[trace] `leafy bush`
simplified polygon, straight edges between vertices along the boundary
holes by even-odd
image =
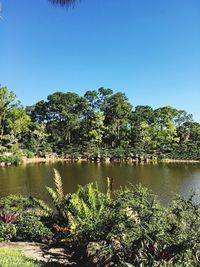
[[[17,220],[16,225],[17,232],[16,235],[18,240],[32,241],[43,242],[47,242],[51,240],[53,236],[53,234],[50,229],[46,227],[42,221],[37,217],[30,215],[26,215],[28,216],[22,216]]]
[[[10,151],[10,155],[5,154],[1,154],[0,157],[0,163],[5,163],[6,165],[15,164],[17,165],[18,164],[22,163],[23,157],[32,158],[34,156],[33,152],[32,152],[28,150],[23,150],[14,148]],[[1,146],[0,149],[1,151]]]
[[[6,152],[7,150],[8,149],[4,146],[0,145],[0,153]]]
[[[21,157],[17,155],[5,156],[7,155],[0,155],[0,162],[3,163],[8,164],[6,165],[13,164],[17,164],[21,163]]]
[[[11,239],[16,236],[16,226],[13,224],[9,224],[5,223],[2,221],[0,221],[0,241],[6,241]]]
[[[97,225],[98,229],[93,229],[94,232],[100,232],[99,225],[103,226],[101,240],[93,235],[93,240],[89,239],[87,241],[86,255],[91,263],[95,266],[172,266],[198,266],[198,255],[200,247],[200,205],[195,203],[194,199],[195,195],[193,195],[188,199],[176,198],[168,208],[163,208],[155,198],[145,189],[138,185],[137,187],[118,192],[110,207],[111,220],[109,222],[107,217],[102,217],[102,223]],[[110,232],[105,235],[104,226],[109,223],[113,223],[110,228]]]
[[[25,149],[24,151],[23,149],[24,156],[26,156],[28,158],[33,158],[34,157],[34,153],[31,151],[27,149]]]
[[[50,208],[42,201],[34,198],[27,198],[20,196],[10,195],[12,196],[5,197],[0,200],[0,209],[2,212],[2,217],[1,215],[0,220],[10,219],[11,214],[14,214],[15,217],[14,223],[16,230],[16,235],[6,239],[15,238],[19,240],[23,240],[38,241],[46,242],[53,238],[53,234],[46,224],[50,220],[52,212]],[[6,219],[3,214],[7,214]]]
[[[46,216],[51,214],[52,212],[52,210],[41,200],[31,197],[27,198],[19,195],[9,195],[11,196],[4,197],[0,199],[0,210],[5,212],[9,212],[19,214],[34,214],[38,216]]]

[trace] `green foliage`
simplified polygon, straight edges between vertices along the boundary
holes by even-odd
[[[35,198],[30,197],[28,198],[16,195],[9,195],[11,196],[4,197],[0,199],[0,210],[4,212],[10,212],[18,214],[28,214],[41,216],[50,215],[52,212],[50,208],[41,200],[39,200]]]
[[[34,157],[34,153],[31,151],[29,150],[25,150],[23,151],[25,156],[29,159]]]
[[[99,148],[102,142],[103,134],[106,127],[104,125],[104,115],[97,111],[96,112],[94,111],[95,112],[91,112],[85,118],[82,123],[83,138],[84,142],[89,144],[90,146],[93,145],[97,147],[95,148]]]
[[[84,187],[79,187],[78,191],[70,196],[68,200],[67,211],[67,215],[70,232],[73,236],[77,236],[79,238],[79,242],[86,239],[89,239],[100,234],[99,231],[103,231],[100,228],[98,231],[94,231],[94,229],[97,230],[97,225],[101,222],[102,217],[104,217],[110,200],[110,193],[109,189],[106,195],[105,195],[100,192],[97,185],[90,184]]]
[[[49,187],[46,187],[47,190],[50,196],[53,203],[59,214],[60,215],[65,219],[66,219],[65,211],[63,210],[64,194],[63,185],[61,177],[59,173],[55,168],[54,171],[54,176],[55,190]]]
[[[67,242],[71,241],[78,254],[79,259],[85,260],[88,265],[92,264],[95,266],[152,266],[181,266],[182,263],[186,266],[198,266],[198,261],[200,245],[200,205],[196,200],[196,195],[194,194],[187,200],[177,196],[167,208],[162,207],[156,197],[150,193],[147,189],[139,185],[135,187],[126,188],[117,192],[111,199],[112,181],[107,178],[107,190],[106,195],[100,192],[97,185],[90,184],[83,187],[79,186],[78,192],[64,196],[59,204],[59,212],[65,215],[65,220],[63,226],[67,227],[64,240]],[[55,199],[58,200],[58,192],[54,191]]]
[[[137,187],[119,191],[109,208],[110,218],[105,216],[101,218],[102,222],[95,227],[92,231],[101,233],[99,227],[102,226],[102,235],[97,237],[94,235],[86,240],[87,245],[86,250],[87,260],[95,266],[174,266],[198,266],[198,262],[200,243],[200,205],[194,202],[194,195],[187,200],[180,198],[175,199],[168,208],[163,208],[155,198],[144,188],[137,186]],[[111,224],[110,231],[106,233],[103,226],[108,225],[109,222]]]
[[[103,159],[106,157],[123,159],[128,158],[156,157],[161,159],[165,158],[180,159],[200,159],[200,124],[192,121],[192,116],[183,110],[178,110],[169,106],[160,107],[155,110],[149,106],[137,106],[133,108],[125,94],[120,92],[114,93],[111,89],[101,88],[97,90],[90,90],[85,93],[83,97],[71,92],[56,92],[48,96],[46,101],[42,100],[33,105],[26,108],[26,111],[16,99],[16,96],[5,87],[0,87],[0,151],[2,151],[1,162],[12,163],[20,162],[19,156],[17,159],[17,154],[11,158],[5,156],[5,152],[11,152],[15,149],[22,149],[30,151],[35,155],[44,157],[55,153],[60,156],[71,159],[76,159],[80,157],[88,158],[92,159],[96,157]],[[32,155],[28,152],[28,157]]]
[[[32,241],[43,242],[47,242],[51,240],[53,236],[53,234],[49,228],[44,225],[40,218],[32,215],[24,215],[20,216],[20,214],[16,223],[16,227],[17,231],[16,235],[18,240]]]
[[[0,199],[0,210],[5,213],[16,213],[16,221],[12,224],[8,224],[6,229],[10,227],[15,229],[14,235],[8,235],[8,240],[13,239],[23,240],[40,241],[46,242],[52,239],[53,235],[50,229],[46,226],[51,217],[52,213],[51,209],[42,201],[34,198],[26,198],[21,196],[11,195],[12,196],[5,197]]]
[[[53,203],[56,208],[58,215],[57,221],[61,227],[60,228],[67,226],[67,234],[75,240],[79,240],[78,242],[82,244],[84,243],[84,241],[93,236],[97,236],[102,235],[102,229],[100,226],[99,231],[94,231],[99,223],[101,223],[102,217],[109,216],[108,207],[111,200],[111,189],[112,185],[110,180],[111,179],[107,178],[107,192],[108,193],[104,194],[100,192],[97,185],[89,184],[84,187],[80,186],[76,193],[71,194],[63,195],[62,184],[61,178],[58,172],[54,170],[55,173],[54,177],[55,187],[55,191],[51,188],[47,188]],[[106,230],[109,232],[110,228]],[[107,227],[105,224],[105,228]]]
[[[0,155],[0,163],[5,163],[6,165],[15,164],[20,164],[22,159],[20,155],[16,154],[14,154],[9,156],[5,155]]]
[[[59,173],[55,168],[54,170],[54,180],[56,188],[56,191],[59,199],[62,200],[64,197],[64,193],[62,181],[61,177]]]
[[[65,243],[73,249],[74,256],[88,266],[120,266],[148,267],[161,266],[166,267],[179,266],[199,266],[200,252],[200,204],[196,195],[194,193],[187,199],[177,196],[168,207],[163,207],[154,195],[145,188],[140,185],[119,190],[113,196],[112,189],[112,181],[107,177],[107,190],[105,194],[100,191],[97,185],[89,184],[83,187],[80,185],[76,193],[64,195],[62,187],[62,181],[59,174],[55,169],[55,189],[47,188],[57,209],[53,212],[42,201],[32,198],[27,199],[22,197],[12,196],[0,199],[0,209],[2,213],[8,214],[15,213],[15,220],[9,220],[0,221],[0,240],[21,240],[47,242],[52,241]]]
[[[16,236],[16,226],[13,224],[3,223],[5,222],[0,221],[0,241],[6,241],[10,240],[14,237]]]
[[[75,158],[81,156],[92,158],[98,155],[102,158],[107,156],[124,158],[132,156],[144,156],[148,155],[161,158],[165,157],[191,159],[200,159],[199,150],[200,137],[199,133],[200,125],[192,122],[192,116],[188,114],[184,111],[175,109],[169,106],[159,108],[155,110],[148,106],[136,106],[134,111],[125,94],[119,92],[114,94],[111,89],[100,88],[98,91],[92,90],[86,92],[84,98],[72,93],[62,93],[58,92],[49,96],[47,101],[40,101],[33,107],[29,108],[29,113],[33,122],[46,124],[45,132],[48,136],[48,143],[55,152],[61,155],[67,155],[67,157]]]
[[[30,118],[26,113],[24,109],[19,102],[16,102],[16,97],[14,93],[15,92],[10,91],[5,87],[0,87],[0,145],[6,146],[6,147],[10,148],[17,143],[20,138],[22,133],[28,131],[28,123],[30,122]]]

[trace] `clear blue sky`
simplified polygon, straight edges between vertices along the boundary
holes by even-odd
[[[67,9],[52,6],[45,0],[1,0],[3,5],[2,19],[0,19],[0,83],[15,91],[18,97],[24,105],[30,105],[41,99],[46,99],[47,95],[56,91],[73,91],[82,95],[86,90],[97,89],[102,86],[125,92],[134,106],[139,104],[150,105],[155,108],[166,105],[171,105],[180,109],[185,109],[194,115],[194,119],[200,122],[200,0],[84,0],[74,8]]]

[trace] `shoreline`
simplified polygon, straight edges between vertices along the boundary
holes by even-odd
[[[133,159],[132,160],[120,159],[114,159],[108,158],[104,160],[94,160],[78,158],[79,159],[73,159],[55,158],[46,158],[35,157],[33,158],[27,159],[29,158],[23,159],[22,164],[39,163],[45,163],[64,162],[78,162],[101,163],[136,163],[140,164],[147,163],[156,163],[154,164],[161,163],[200,163],[200,160],[191,160],[173,159],[164,159],[150,160],[152,159],[145,160],[141,160],[141,161]]]
[[[23,158],[22,163],[23,164],[37,163],[41,163],[54,162],[63,161],[61,162],[67,161],[67,159],[59,158],[45,158],[39,157],[36,157],[32,158]]]
[[[42,163],[47,164],[59,162],[63,162],[72,163],[70,162],[77,163],[81,163],[85,162],[90,163],[105,163],[109,164],[116,163],[138,164],[159,164],[182,163],[189,164],[196,163],[200,163],[200,160],[192,160],[172,159],[135,159],[127,158],[129,159],[113,158],[107,158],[103,159],[95,158],[81,158],[72,159],[68,158],[50,157],[45,158],[43,157],[35,157],[31,158],[22,158],[21,162],[17,164],[6,163],[4,162],[0,162],[0,167],[15,165],[38,164]]]

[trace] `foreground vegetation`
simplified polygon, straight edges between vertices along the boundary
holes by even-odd
[[[0,267],[40,267],[42,266],[37,263],[36,263],[31,259],[28,258],[24,256],[22,252],[16,250],[4,249],[0,249]]]
[[[115,93],[110,89],[101,88],[97,91],[93,90],[87,91],[83,97],[71,92],[66,93],[58,92],[48,96],[46,101],[42,100],[32,106],[24,108],[16,99],[16,95],[5,87],[0,87],[0,162],[18,163],[22,157],[57,155],[57,156],[72,159],[76,159],[80,157],[92,159],[131,159],[158,158],[185,159],[200,160],[200,124],[192,120],[192,116],[183,110],[178,110],[169,106],[159,108],[155,110],[149,106],[137,106],[133,109],[125,94],[120,92]]]
[[[156,197],[145,188],[138,186],[121,190],[115,193],[112,192],[112,181],[107,179],[107,192],[104,194],[99,190],[97,185],[90,184],[84,187],[79,187],[78,192],[65,195],[63,191],[61,178],[55,169],[55,189],[47,188],[52,200],[53,207],[47,206],[43,201],[33,198],[25,198],[21,196],[8,196],[0,200],[0,240],[23,241],[36,241],[65,247],[69,254],[70,250],[75,260],[86,266],[133,266],[137,267],[152,266],[188,266],[195,267],[199,266],[200,261],[200,205],[196,200],[196,195],[192,194],[187,200],[177,196],[167,208],[162,207]]]

